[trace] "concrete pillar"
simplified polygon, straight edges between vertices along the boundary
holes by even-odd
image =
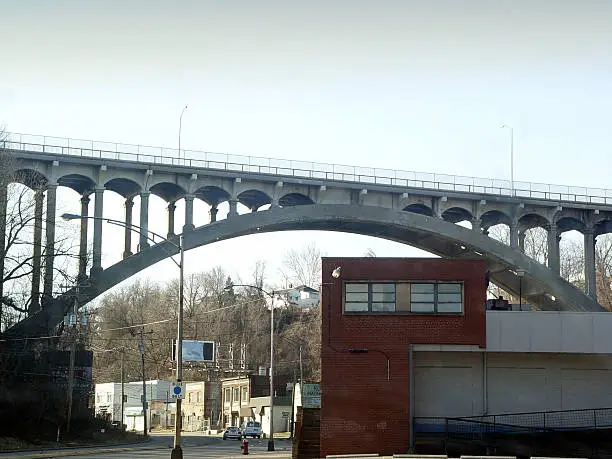
[[[91,277],[94,277],[98,275],[102,272],[101,260],[102,240],[102,226],[104,188],[96,188],[94,192],[95,199],[94,200],[94,215],[95,219],[93,224],[94,228],[93,237],[93,254],[92,265],[90,273]]]
[[[87,258],[88,226],[88,211],[90,199],[88,195],[83,195],[81,199],[81,216],[85,218],[80,219],[80,232],[79,255],[79,272],[78,277],[82,282],[87,276]]]
[[[520,229],[518,235],[518,245],[521,252],[525,253],[525,245],[526,229]]]
[[[209,212],[210,216],[210,223],[216,222],[217,219],[218,209],[216,205],[211,207]]]
[[[1,329],[2,323],[2,304],[1,300],[3,296],[4,261],[6,248],[5,244],[6,232],[7,194],[7,189],[6,184],[2,183],[0,186],[0,332],[3,330]]]
[[[229,202],[229,207],[228,218],[230,218],[238,215],[237,208],[238,199],[230,199]]]
[[[123,259],[127,258],[133,254],[132,249],[132,234],[133,212],[133,197],[125,199],[124,208],[125,223],[124,234],[124,246]]]
[[[471,222],[472,226],[472,230],[480,232],[482,231],[481,225],[482,225],[481,219],[477,218],[473,218]]]
[[[167,238],[169,239],[175,236],[175,231],[174,233],[175,225],[175,214],[176,206],[175,202],[170,202],[167,207],[168,217],[168,223]]]
[[[35,193],[34,227],[33,249],[32,270],[31,300],[28,312],[29,316],[40,310],[40,290],[41,268],[42,221],[43,213],[43,200],[44,198],[42,190],[38,189]]]
[[[510,246],[514,248],[518,248],[518,224],[516,223],[512,223],[509,228]]]
[[[185,195],[185,223],[183,227],[183,232],[192,231],[195,227],[193,223],[193,202],[195,196],[190,194],[191,195]]]
[[[596,281],[595,249],[596,240],[595,238],[593,229],[590,228],[584,231],[584,244],[585,254],[584,258],[585,266],[585,273],[586,289],[585,293],[594,300],[597,300]]]
[[[551,225],[547,228],[548,234],[547,236],[548,240],[548,266],[551,270],[557,274],[560,274],[560,260],[559,239],[560,239],[556,225]]]
[[[139,252],[149,247],[150,246],[148,238],[148,220],[149,200],[150,192],[142,192],[140,195],[140,220],[139,224],[140,228],[138,250]]]
[[[52,300],[53,294],[54,256],[55,258],[55,230],[56,208],[56,198],[57,184],[51,184],[47,186],[46,201],[46,215],[45,238],[45,270],[43,284],[43,305]]]

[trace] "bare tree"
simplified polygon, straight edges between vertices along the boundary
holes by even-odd
[[[287,283],[295,285],[318,286],[321,278],[321,252],[315,243],[305,244],[300,250],[291,249],[284,254],[283,261],[282,274]]]

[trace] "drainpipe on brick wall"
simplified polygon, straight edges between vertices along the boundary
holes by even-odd
[[[484,348],[482,355],[482,375],[483,395],[482,393],[483,401],[483,415],[488,415],[488,380],[487,375],[488,371],[487,366],[487,352]]]
[[[414,374],[413,351],[413,344],[409,344],[409,385],[410,389],[409,402],[409,435],[410,433],[409,442],[409,449],[410,453],[414,453],[414,402],[415,398],[414,381]]]

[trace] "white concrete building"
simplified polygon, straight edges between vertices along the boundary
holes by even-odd
[[[176,406],[170,394],[172,382],[163,380],[151,380],[146,382],[148,408],[146,413],[149,426],[163,425],[170,424],[170,420],[166,421],[168,413],[174,419],[173,414]],[[121,383],[111,383],[95,384],[95,415],[105,417],[110,421],[121,421]],[[142,406],[143,387],[142,381],[125,383],[123,388],[124,398],[124,411],[123,424],[127,425],[127,430],[143,431],[144,425]]]

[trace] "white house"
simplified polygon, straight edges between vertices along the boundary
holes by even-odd
[[[319,291],[305,285],[302,285],[291,289],[286,292],[286,299],[288,303],[298,308],[307,309],[319,304],[320,302],[320,295]]]

